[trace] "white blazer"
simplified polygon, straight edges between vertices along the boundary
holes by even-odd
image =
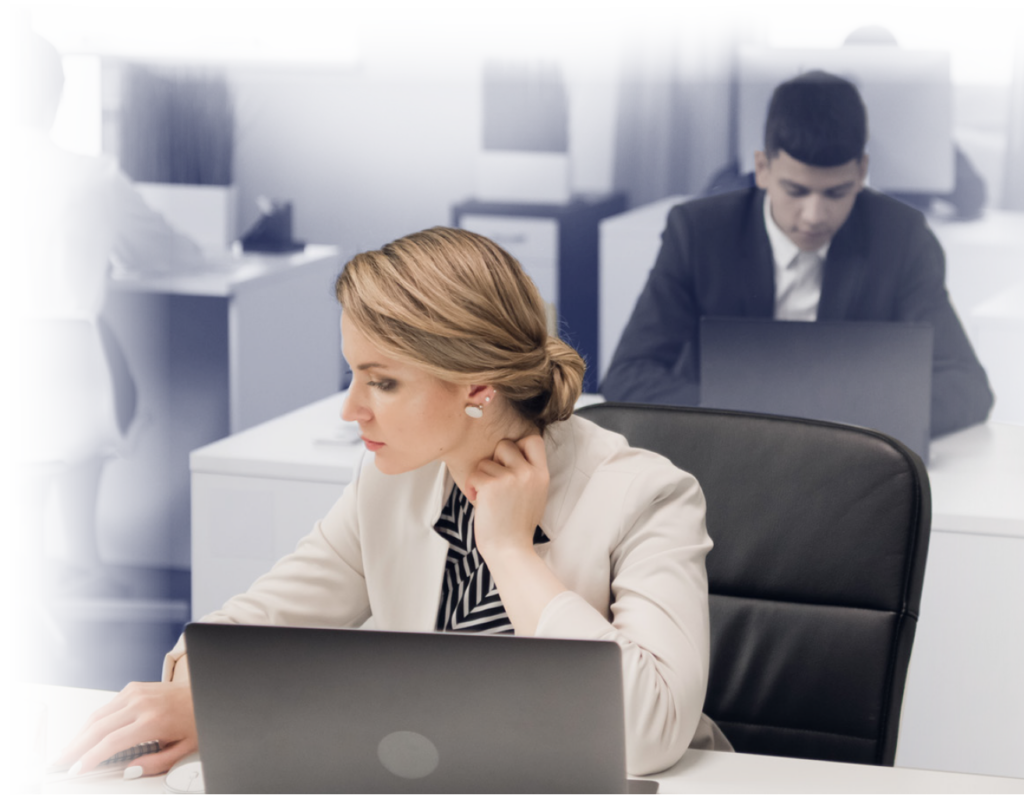
[[[708,591],[705,558],[712,545],[705,526],[705,500],[696,479],[656,453],[630,447],[623,437],[576,416],[550,426],[544,436],[550,475],[549,495],[541,526],[550,541],[534,548],[569,590],[553,598],[543,610],[536,631],[537,636],[615,640],[622,649],[628,771],[635,776],[672,766],[688,747],[729,748],[716,726],[701,714],[709,671]],[[434,631],[448,544],[433,528],[454,481],[440,461],[402,475],[383,475],[367,455],[356,478],[312,533],[246,592],[201,620],[211,622],[327,627],[356,627],[372,616],[377,630]],[[185,650],[181,639],[165,660],[165,680]]]

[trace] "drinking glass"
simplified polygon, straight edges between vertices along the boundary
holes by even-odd
[[[46,705],[39,701],[31,701],[27,699],[10,699],[10,795],[39,795],[43,790],[43,778],[46,762]]]

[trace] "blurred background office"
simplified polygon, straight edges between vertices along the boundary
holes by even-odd
[[[741,63],[749,51],[841,48],[850,32],[869,24],[888,29],[904,51],[936,51],[948,56],[949,135],[984,185],[984,202],[973,220],[961,220],[937,202],[930,222],[948,251],[947,289],[998,396],[992,419],[1024,424],[1024,372],[1017,363],[1024,338],[1024,222],[1024,136],[1024,26],[1013,2],[805,4],[650,2],[583,3],[337,2],[250,3],[221,1],[200,3],[22,2],[17,11],[62,53],[66,87],[51,137],[68,150],[113,159],[169,221],[203,247],[213,268],[230,269],[230,244],[261,218],[260,197],[292,203],[292,238],[323,246],[328,271],[358,251],[377,247],[410,231],[489,213],[504,199],[541,205],[578,202],[603,247],[610,233],[619,258],[641,284],[652,263],[668,206],[653,213],[654,232],[637,245],[615,233],[616,218],[672,198],[698,195],[721,168],[741,155]],[[129,451],[108,465],[99,492],[96,517],[99,556],[120,578],[122,592],[64,605],[52,628],[67,650],[59,663],[35,670],[36,676],[75,685],[118,688],[131,679],[158,679],[160,660],[190,612],[190,517],[188,489],[156,502],[138,498],[147,477],[188,479],[188,450],[177,448],[155,469]],[[615,339],[602,312],[613,293],[596,289],[605,250],[596,251],[576,283],[551,281],[549,301],[568,306],[573,293],[593,295],[590,364],[596,371],[611,355]],[[488,156],[506,146],[537,154],[537,184],[494,189],[503,165]],[[491,115],[504,75],[519,76],[525,112]],[[228,420],[226,407],[209,434],[237,432],[270,416]],[[517,115],[532,122],[498,140],[486,134],[488,122],[514,126]],[[307,400],[325,396],[344,383],[340,367]],[[551,269],[528,252],[522,256],[539,284]],[[69,553],[51,528],[47,553],[57,559]],[[633,300],[620,297],[612,312],[628,317]],[[533,141],[539,95],[545,134]],[[320,286],[326,318],[332,301],[327,277]],[[172,323],[141,313],[138,323]],[[337,350],[336,327],[324,337]],[[172,411],[157,398],[153,411]]]

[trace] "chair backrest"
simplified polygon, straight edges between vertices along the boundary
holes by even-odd
[[[74,464],[99,456],[114,455],[121,439],[114,413],[114,390],[94,320],[87,316],[12,316],[10,321],[10,464],[57,462]]]
[[[838,761],[893,765],[902,699],[920,602],[931,520],[929,480],[921,460],[901,443],[872,430],[818,421],[707,409],[605,403],[581,409],[577,414],[625,436],[631,445],[658,452],[697,478],[707,499],[707,527],[715,545],[707,560],[711,622],[711,670],[704,711],[719,724],[737,751]]]

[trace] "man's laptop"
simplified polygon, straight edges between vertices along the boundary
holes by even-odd
[[[901,440],[927,463],[930,428],[933,331],[929,324],[869,322],[791,322],[762,319],[706,318],[701,319],[700,340],[701,406],[843,422],[877,430]]]
[[[623,694],[620,648],[613,642],[522,638],[444,633],[412,633],[202,624],[192,623],[185,629],[195,713],[206,792],[625,792],[626,788]]]

